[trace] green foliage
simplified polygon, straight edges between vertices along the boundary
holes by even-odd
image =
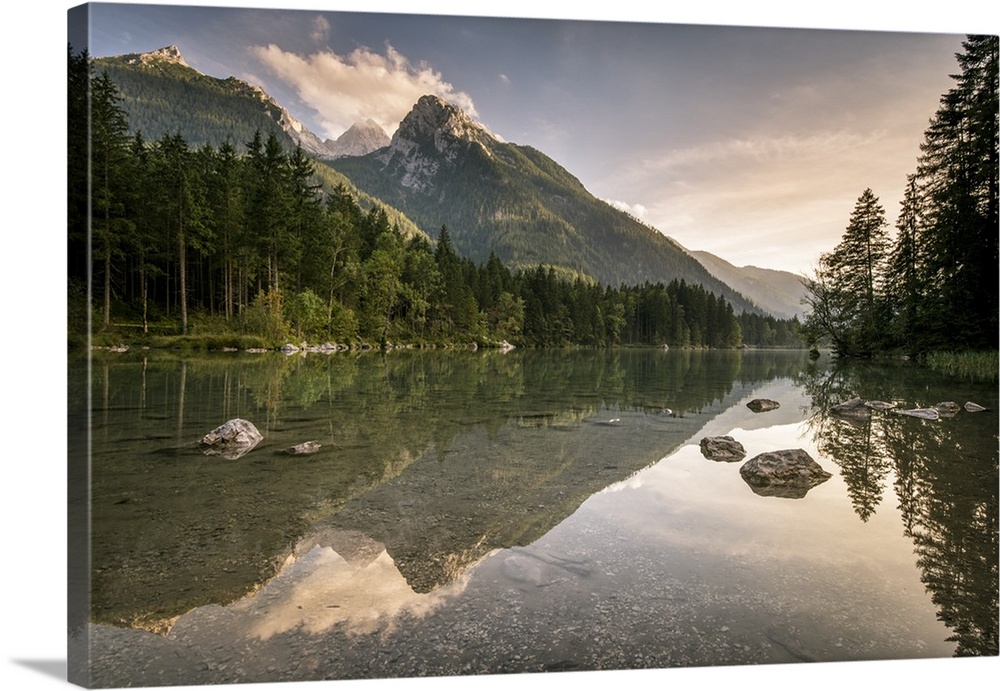
[[[1000,368],[998,361],[998,350],[987,351],[944,352],[938,351],[928,353],[925,357],[925,363],[932,369],[962,380],[977,382],[997,381]]]
[[[287,320],[294,330],[298,339],[313,339],[326,335],[329,318],[326,304],[310,288],[301,292],[294,294],[285,306]]]
[[[774,320],[761,329],[748,313],[737,318],[730,300],[684,280],[604,287],[580,266],[537,262],[513,270],[498,251],[478,263],[459,248],[470,236],[468,230],[441,226],[437,242],[399,222],[400,216],[380,205],[365,206],[352,188],[325,169],[296,148],[287,153],[278,134],[255,131],[246,142],[192,145],[178,133],[165,133],[150,144],[140,133],[130,138],[113,82],[97,80],[105,104],[107,141],[93,151],[107,151],[109,176],[89,191],[101,216],[90,275],[103,279],[103,319],[107,344],[139,341],[183,348],[228,347],[238,337],[252,337],[272,348],[289,340],[338,343],[497,344],[503,341],[530,347],[573,345],[602,346],[633,344],[731,348],[759,335],[759,345],[789,345],[794,326]],[[537,151],[503,148],[510,186],[528,185],[515,174],[523,167],[548,194],[583,193],[578,182]],[[558,202],[559,214],[540,206],[528,214],[570,243],[578,242],[578,230],[561,220],[575,208],[569,197]],[[86,336],[86,263],[71,267],[73,329]],[[616,224],[622,218],[580,196],[576,201]],[[189,74],[176,66],[160,66],[175,79]],[[468,164],[490,170],[487,160],[475,158]],[[71,228],[87,224],[71,218]]]
[[[279,342],[287,339],[291,331],[289,326],[285,319],[283,310],[284,300],[282,294],[272,288],[271,290],[260,292],[255,298],[249,308],[241,315],[243,328],[247,332],[261,335],[270,342]]]
[[[402,211],[424,229],[447,225],[455,252],[477,263],[486,262],[492,253],[508,266],[527,271],[538,265],[552,266],[569,276],[583,276],[606,285],[637,285],[676,279],[705,286],[734,305],[737,311],[760,311],[746,299],[710,275],[704,267],[664,235],[594,197],[567,171],[536,149],[497,141],[479,142],[459,140],[449,142],[449,161],[442,163],[424,190],[401,184],[408,170],[391,160],[388,164],[374,155],[344,158],[328,164],[351,179],[361,190]]]
[[[865,189],[857,201],[842,239],[833,252],[822,254],[814,277],[806,282],[809,293],[807,300],[812,310],[806,320],[806,329],[813,334],[829,337],[837,353],[843,356],[868,356],[881,347],[887,326],[886,313],[886,263],[889,252],[889,242],[884,210],[871,189]]]
[[[833,252],[822,255],[819,268],[807,284],[812,311],[803,327],[811,340],[828,339],[839,355],[866,356],[894,349],[917,355],[937,350],[995,350],[998,331],[998,150],[998,36],[968,36],[957,58],[961,69],[956,86],[942,96],[940,107],[926,130],[916,173],[910,176],[896,225],[896,239],[890,240],[885,234],[881,208],[868,189],[858,202],[842,241]]]

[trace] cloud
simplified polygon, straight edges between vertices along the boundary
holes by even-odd
[[[738,265],[748,264],[799,271],[810,267],[821,252],[834,247],[844,230],[857,195],[868,186],[881,198],[891,224],[905,179],[895,168],[900,148],[912,147],[915,161],[916,145],[901,140],[895,133],[883,130],[855,131],[842,129],[804,134],[791,133],[721,139],[669,150],[634,163],[617,176],[615,187],[605,193],[610,197],[628,192],[630,198],[641,200],[646,212],[642,219],[690,249],[706,249]]]
[[[379,54],[363,47],[343,56],[330,50],[319,51],[305,57],[271,45],[251,47],[252,52],[276,76],[292,87],[303,101],[318,112],[320,125],[326,137],[335,138],[356,122],[370,117],[391,134],[420,97],[429,94],[436,95],[460,108],[472,117],[479,117],[469,94],[457,90],[426,63],[414,64],[390,45],[386,45],[385,54]]]
[[[630,215],[639,220],[644,220],[647,213],[647,208],[641,204],[632,204],[622,201],[610,199],[605,199],[604,201],[613,207]]]
[[[511,84],[511,80],[506,74],[500,73],[498,77],[502,84],[507,85]]]
[[[738,138],[710,142],[704,145],[672,150],[660,156],[646,160],[643,165],[646,169],[675,170],[690,166],[725,163],[730,165],[737,163],[744,165],[750,162],[757,163],[806,159],[813,160],[828,160],[832,156],[842,156],[847,152],[865,151],[883,139],[884,132],[863,133],[840,131],[831,131],[803,136],[790,135]]]
[[[317,15],[313,21],[313,30],[310,34],[310,37],[313,41],[318,42],[324,41],[329,35],[331,26],[328,20],[323,15]]]

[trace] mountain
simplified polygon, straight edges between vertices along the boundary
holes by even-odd
[[[359,156],[367,154],[390,144],[390,139],[381,126],[370,118],[362,122],[356,123],[335,140],[327,139],[324,144],[329,153],[320,156],[330,158],[338,158],[344,156]]]
[[[565,276],[584,276],[608,285],[685,280],[727,298],[737,312],[762,310],[716,277],[671,239],[590,194],[576,178],[537,149],[504,142],[454,107],[431,95],[420,99],[391,138],[372,120],[357,123],[335,140],[322,140],[261,89],[234,77],[214,78],[191,68],[175,45],[154,51],[94,59],[95,71],[106,72],[118,87],[132,131],[141,131],[149,142],[178,131],[190,146],[219,145],[228,139],[240,150],[258,132],[276,134],[288,150],[298,145],[316,160],[315,171],[327,190],[344,184],[365,210],[379,204],[405,234],[436,234],[446,224],[458,253],[484,263],[491,252],[514,269],[550,265]]]
[[[766,311],[780,318],[804,317],[805,306],[801,303],[807,292],[800,276],[789,272],[751,266],[737,267],[715,255],[702,251],[689,251],[710,273],[745,296]]]
[[[404,119],[387,147],[359,157],[342,158],[329,162],[364,191],[403,211],[426,231],[446,225],[457,252],[478,262],[485,262],[491,253],[513,268],[550,264],[568,276],[585,275],[606,285],[653,283],[682,279],[728,298],[736,312],[761,310],[711,274],[673,240],[591,195],[575,177],[537,149],[504,142],[455,107],[435,96],[423,96]]]
[[[262,89],[234,77],[221,79],[205,75],[188,64],[177,47],[173,45],[153,51],[94,59],[96,72],[106,72],[121,92],[131,127],[150,141],[179,130],[192,147],[207,144],[218,147],[228,138],[238,149],[251,139],[255,131],[265,133],[276,132],[288,148],[297,145],[313,157],[329,159],[344,155],[361,155],[388,144],[388,137],[373,120],[357,124],[335,141],[323,140],[293,116]]]
[[[180,133],[189,146],[196,147],[208,144],[216,148],[228,139],[240,151],[258,130],[265,136],[273,132],[289,152],[297,145],[316,160],[314,171],[327,191],[343,184],[366,210],[376,205],[383,206],[391,223],[397,224],[405,236],[424,233],[416,224],[396,209],[390,208],[355,187],[346,177],[323,164],[322,160],[344,155],[367,153],[388,143],[388,135],[373,121],[358,123],[334,141],[320,139],[263,90],[234,77],[222,79],[208,76],[189,66],[176,45],[153,51],[93,59],[96,73],[106,72],[118,88],[131,131],[140,131],[147,141],[154,141],[166,134]]]

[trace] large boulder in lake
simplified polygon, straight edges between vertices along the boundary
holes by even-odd
[[[710,460],[729,462],[737,462],[742,460],[746,456],[746,451],[742,444],[734,439],[730,436],[718,436],[714,437],[705,437],[700,442],[700,448],[703,455]]]
[[[757,413],[767,412],[781,407],[779,402],[768,399],[755,399],[747,403],[747,407],[754,412]]]
[[[243,419],[237,418],[228,421],[205,435],[198,446],[205,455],[217,455],[230,460],[238,459],[257,446],[263,437],[253,423]]]
[[[764,496],[771,496],[787,498],[803,498],[809,490],[830,478],[831,474],[823,469],[807,452],[801,449],[788,449],[759,454],[741,466],[740,473],[744,480],[757,495]]]

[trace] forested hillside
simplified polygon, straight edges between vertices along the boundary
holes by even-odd
[[[227,139],[221,146],[192,146],[179,134],[166,134],[151,142],[131,130],[116,86],[108,74],[96,74],[87,56],[69,54],[70,175],[70,331],[83,338],[90,327],[98,339],[154,342],[161,337],[199,338],[216,346],[276,346],[288,340],[350,344],[496,344],[504,341],[523,346],[637,344],[728,348],[744,343],[744,333],[753,333],[761,345],[796,344],[795,322],[779,322],[756,315],[735,315],[732,305],[721,296],[681,280],[611,288],[582,277],[573,279],[545,264],[513,270],[493,255],[478,263],[458,255],[446,225],[439,228],[434,243],[422,232],[407,232],[378,205],[366,210],[348,185],[323,186],[324,169],[297,148],[287,153],[276,133],[255,132],[239,149]]]
[[[537,149],[500,141],[453,106],[434,96],[423,96],[402,122],[389,147],[364,155],[329,162],[364,191],[401,210],[425,229],[448,224],[458,253],[481,263],[492,253],[512,268],[527,268],[541,263],[552,265],[568,276],[582,275],[612,286],[681,280],[701,286],[731,302],[737,311],[763,311],[710,273],[676,243],[657,231],[593,196],[571,173]]]
[[[265,137],[273,133],[285,148],[292,148],[295,143],[279,124],[282,114],[279,106],[246,83],[236,78],[218,79],[204,75],[186,65],[180,55],[166,55],[161,57],[154,54],[99,58],[94,60],[96,74],[107,74],[118,90],[131,127],[135,131],[141,131],[147,139],[154,140],[183,131],[184,140],[193,148],[206,144],[218,147],[228,140],[242,153],[245,145],[258,131]]]

